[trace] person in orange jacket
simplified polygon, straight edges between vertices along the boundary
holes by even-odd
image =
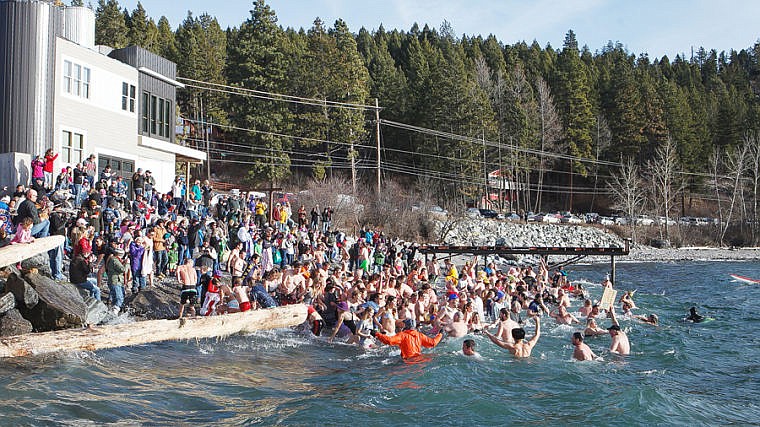
[[[401,358],[407,359],[421,355],[421,347],[433,348],[439,343],[442,338],[442,332],[434,337],[430,337],[414,329],[413,324],[411,320],[407,320],[403,331],[393,336],[388,336],[380,333],[370,332],[377,340],[387,345],[399,346],[401,351]]]

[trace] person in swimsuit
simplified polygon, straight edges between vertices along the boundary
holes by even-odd
[[[180,296],[179,319],[183,316],[185,307],[189,302],[189,313],[191,316],[195,316],[195,306],[197,299],[197,291],[196,287],[197,281],[197,275],[193,265],[193,258],[187,258],[182,266],[179,266],[176,271],[177,278],[180,283],[181,294]]]
[[[588,345],[583,342],[583,335],[579,332],[574,332],[572,336],[572,343],[574,347],[573,358],[577,360],[582,361],[594,360],[596,356],[593,352]]]
[[[587,321],[587,326],[584,332],[584,336],[587,337],[597,336],[602,335],[606,335],[607,333],[606,329],[599,328],[594,318],[588,318]]]
[[[493,343],[508,350],[514,356],[518,358],[525,358],[530,357],[532,350],[538,341],[540,334],[540,319],[537,315],[533,317],[536,325],[535,334],[529,341],[525,342],[525,330],[522,328],[515,328],[511,331],[513,339],[515,340],[514,344],[503,341],[501,339],[487,331],[485,333]]]
[[[351,332],[348,342],[350,344],[354,344],[358,342],[357,331],[357,324],[360,320],[354,313],[350,311],[347,301],[342,301],[337,304],[337,322],[329,340],[331,342],[332,342],[344,324]]]
[[[312,305],[307,305],[307,318],[306,322],[308,326],[312,333],[316,336],[320,336],[321,332],[325,325],[324,321],[320,315],[317,311]]]
[[[610,347],[610,352],[622,355],[630,355],[630,344],[627,335],[621,329],[616,318],[614,307],[612,304],[609,311],[612,324],[608,329],[610,335],[612,339]]]

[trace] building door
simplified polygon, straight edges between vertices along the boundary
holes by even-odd
[[[132,177],[136,168],[134,162],[135,161],[112,156],[100,155],[98,157],[98,164],[99,166],[98,171],[102,171],[106,165],[110,165],[114,176],[121,176],[127,188],[127,195],[131,194]]]

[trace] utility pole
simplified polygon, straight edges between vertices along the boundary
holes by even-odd
[[[350,139],[351,137],[349,152],[348,156],[349,156],[351,164],[352,188],[352,195],[356,198],[356,161],[357,153],[354,148],[353,130],[350,131],[351,134]]]
[[[379,200],[381,190],[381,162],[380,139],[380,128],[379,103],[378,98],[375,98],[375,107],[376,129],[376,186],[376,193]]]

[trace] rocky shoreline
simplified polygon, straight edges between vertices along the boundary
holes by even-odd
[[[623,247],[625,243],[623,238],[600,226],[557,224],[525,224],[489,219],[464,219],[454,225],[444,237],[442,243],[453,245],[477,245],[492,246],[497,244],[514,247],[541,246],[583,247]],[[729,248],[707,247],[673,248],[661,249],[641,244],[633,244],[629,255],[617,258],[621,262],[630,262],[707,261],[760,261],[760,248]],[[589,257],[583,262],[608,262],[607,257]],[[439,233],[444,223],[438,223]]]

